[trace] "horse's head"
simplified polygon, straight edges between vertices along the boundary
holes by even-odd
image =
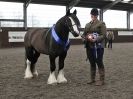
[[[76,17],[77,11],[76,10],[72,13],[71,14],[69,9],[66,14],[66,24],[69,29],[69,30],[73,35],[75,37],[79,36],[80,32],[80,22],[77,16]]]

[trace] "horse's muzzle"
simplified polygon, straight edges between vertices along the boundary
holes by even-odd
[[[80,34],[76,32],[72,32],[72,33],[74,37],[78,37],[79,35]]]

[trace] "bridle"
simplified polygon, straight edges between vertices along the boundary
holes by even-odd
[[[74,32],[72,28],[74,27],[72,26],[77,26],[76,23],[75,23],[70,26],[67,18],[69,17],[67,17],[65,21],[67,21],[65,23],[69,29],[72,34]]]
[[[75,32],[72,30],[73,26],[76,26],[74,25],[78,26],[75,24],[75,23],[70,26],[69,27],[68,18],[67,20],[68,16],[66,19],[66,23],[65,23],[68,27],[71,33]],[[78,33],[78,35],[80,35],[82,39],[86,39],[85,38],[82,34]]]

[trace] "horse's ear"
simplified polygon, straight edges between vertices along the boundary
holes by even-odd
[[[77,10],[75,9],[73,13],[74,14],[76,15],[77,14]]]
[[[70,9],[68,9],[66,13],[66,16],[70,15]]]

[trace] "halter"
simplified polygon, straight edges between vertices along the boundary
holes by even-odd
[[[52,28],[52,36],[56,42],[57,43],[65,48],[63,49],[66,50],[67,50],[69,45],[70,45],[70,42],[68,38],[67,41],[64,41],[60,39],[56,32],[54,28],[55,28],[55,25],[53,25]]]

